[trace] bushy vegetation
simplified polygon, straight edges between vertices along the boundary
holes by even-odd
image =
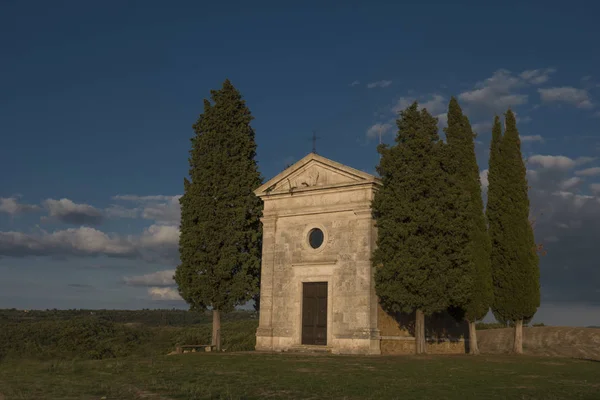
[[[209,323],[213,320],[211,312],[198,312],[176,309],[153,309],[131,310],[110,310],[102,309],[98,310],[80,309],[76,309],[60,310],[56,309],[38,310],[19,310],[14,309],[0,309],[0,324],[8,322],[52,320],[70,320],[75,318],[88,317],[93,317],[97,319],[118,323],[142,324],[148,326],[185,326]],[[236,311],[224,314],[222,318],[223,322],[245,320],[257,318],[256,311],[236,310]]]
[[[148,317],[149,311],[161,311],[157,310],[127,311],[132,316],[140,316],[148,318],[145,324],[134,318],[126,323],[110,321],[110,317],[122,317],[122,311],[103,310],[95,314],[72,312],[75,310],[55,311],[40,311],[25,313],[34,316],[29,319],[18,318],[19,312],[15,310],[3,310],[0,314],[4,317],[0,322],[0,358],[25,358],[42,360],[59,359],[105,359],[138,355],[142,356],[163,355],[173,351],[177,345],[192,344],[209,344],[211,333],[210,319],[206,318],[203,323],[180,326],[158,326],[157,321]],[[253,350],[255,343],[255,332],[259,321],[248,312],[234,312],[225,316],[222,326],[223,348],[229,351]],[[170,317],[184,313],[180,311],[162,311]],[[154,317],[162,315],[155,312]]]

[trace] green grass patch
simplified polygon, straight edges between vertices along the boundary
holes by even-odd
[[[319,398],[346,399],[597,399],[600,392],[600,363],[580,360],[519,356],[424,356],[384,357],[246,353],[228,354],[197,353],[172,356],[148,357],[135,357],[94,361],[25,361],[11,360],[0,363],[0,392],[8,399],[126,399],[142,398],[171,399],[315,399]]]
[[[6,322],[0,325],[0,359],[70,360],[75,359],[84,359],[97,360],[133,356],[145,356],[164,355],[174,350],[177,345],[186,344],[209,344],[212,330],[211,324],[178,327],[168,326],[162,327],[116,323],[97,318],[81,317],[67,320],[46,320],[11,322]],[[222,325],[222,347],[230,351],[253,350],[255,345],[255,334],[258,323],[256,319],[225,322]]]

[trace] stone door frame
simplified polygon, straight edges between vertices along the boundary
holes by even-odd
[[[294,337],[295,346],[314,346],[302,344],[302,322],[303,300],[303,283],[322,282],[327,282],[327,294],[328,298],[327,305],[327,343],[325,347],[331,347],[333,344],[333,328],[332,324],[333,320],[332,316],[333,312],[333,304],[334,300],[333,293],[333,281],[332,268],[331,273],[327,275],[302,276],[301,272],[297,270],[296,273],[296,292],[294,296],[299,307],[296,311],[296,319],[295,324],[298,329],[296,331]],[[330,269],[331,265],[322,267]],[[302,267],[295,267],[298,269],[302,269]]]

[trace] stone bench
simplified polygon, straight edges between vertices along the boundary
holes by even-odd
[[[212,345],[182,345],[176,347],[176,353],[178,354],[201,351],[208,352],[216,351],[217,347],[218,346]]]

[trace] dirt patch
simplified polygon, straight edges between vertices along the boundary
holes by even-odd
[[[265,390],[261,390],[260,395],[261,398],[268,398],[273,397],[282,398],[286,398],[286,397],[290,398],[293,396],[291,396],[293,392],[289,390],[279,390],[275,391]]]
[[[127,389],[134,393],[136,399],[159,400],[173,400],[173,399],[166,397],[163,396],[159,394],[144,390],[142,390],[132,385],[127,385]]]

